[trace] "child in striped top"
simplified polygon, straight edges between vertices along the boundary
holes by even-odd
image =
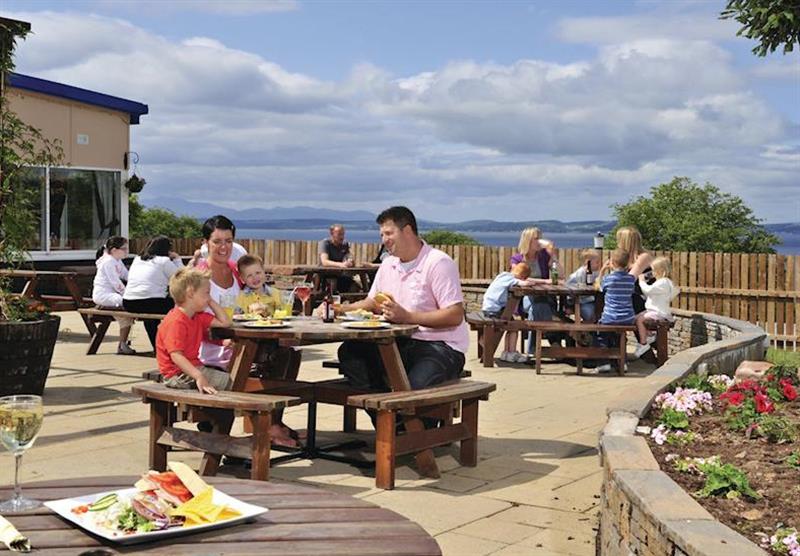
[[[629,255],[626,250],[616,249],[611,252],[610,266],[613,271],[603,277],[600,288],[604,295],[604,308],[599,323],[606,324],[626,325],[634,323],[635,317],[632,300],[636,278],[628,272]]]

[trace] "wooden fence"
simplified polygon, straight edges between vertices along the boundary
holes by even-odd
[[[667,256],[672,262],[672,280],[683,292],[672,304],[679,308],[717,314],[751,322],[765,328],[774,342],[796,349],[800,339],[800,256],[727,253],[659,252],[653,254]],[[467,284],[486,284],[500,272],[507,269],[509,259],[516,249],[512,247],[450,245],[438,247],[449,254],[458,264],[462,280]],[[248,251],[261,257],[269,264],[317,264],[317,241],[307,241],[244,239],[237,239]],[[379,244],[358,243],[350,245],[356,261],[370,261],[377,255]],[[560,249],[558,254],[569,274],[581,264],[580,249]],[[191,254],[202,242],[198,239],[181,239],[173,241],[177,251],[185,256]],[[143,246],[143,240],[131,240],[131,252],[138,252]]]

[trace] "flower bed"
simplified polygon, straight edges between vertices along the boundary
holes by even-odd
[[[736,382],[723,374],[703,378],[692,375],[673,391],[656,396],[650,416],[642,421],[639,431],[645,434],[651,449],[662,470],[691,495],[718,520],[741,533],[774,554],[800,556],[798,533],[800,526],[800,383],[797,367],[775,366],[760,381],[749,379]]]

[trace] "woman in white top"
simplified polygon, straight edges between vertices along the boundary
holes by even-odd
[[[207,219],[203,226],[204,244],[207,248],[208,258],[200,258],[200,250],[196,251],[194,259],[190,262],[190,266],[209,271],[211,275],[211,298],[224,307],[229,307],[233,305],[240,292],[240,286],[237,265],[231,258],[234,244],[235,225],[225,216],[219,215]],[[203,341],[201,345],[199,358],[204,365],[227,370],[232,354],[232,348],[215,343]]]
[[[165,314],[174,307],[174,302],[168,294],[168,286],[170,278],[178,269],[183,267],[183,263],[179,255],[173,251],[171,241],[164,236],[157,236],[150,241],[141,254],[135,258],[129,271],[128,282],[123,295],[123,305],[126,311],[137,313]],[[152,345],[155,350],[158,320],[145,320],[144,324]]]
[[[120,236],[111,236],[97,252],[96,264],[97,268],[93,284],[92,297],[95,304],[101,308],[123,309],[123,300],[122,296],[128,276],[128,271],[122,261],[128,254],[128,240]],[[128,338],[133,321],[129,318],[122,317],[117,319],[120,328],[118,354],[134,355],[137,353],[129,345]]]

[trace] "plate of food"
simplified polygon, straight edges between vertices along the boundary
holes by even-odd
[[[364,321],[381,320],[385,320],[385,317],[382,315],[376,314],[364,309],[357,309],[359,310],[346,311],[340,320],[349,321]]]
[[[341,323],[341,326],[346,328],[366,330],[387,328],[391,327],[391,324],[385,321],[375,320],[361,320],[359,321],[346,321]]]
[[[164,473],[149,471],[131,488],[45,502],[46,506],[65,519],[93,534],[119,544],[131,544],[150,541],[238,524],[250,520],[263,513],[269,509],[244,502],[219,491],[206,483],[188,466],[179,462],[170,462],[168,466],[170,470]]]
[[[279,328],[288,327],[289,323],[284,321],[286,319],[281,320],[275,319],[261,319],[263,320],[258,320],[246,322],[244,324],[245,327],[256,328]]]
[[[262,319],[264,317],[258,313],[241,313],[239,314],[235,314],[231,317],[234,322],[243,322],[254,321]]]

